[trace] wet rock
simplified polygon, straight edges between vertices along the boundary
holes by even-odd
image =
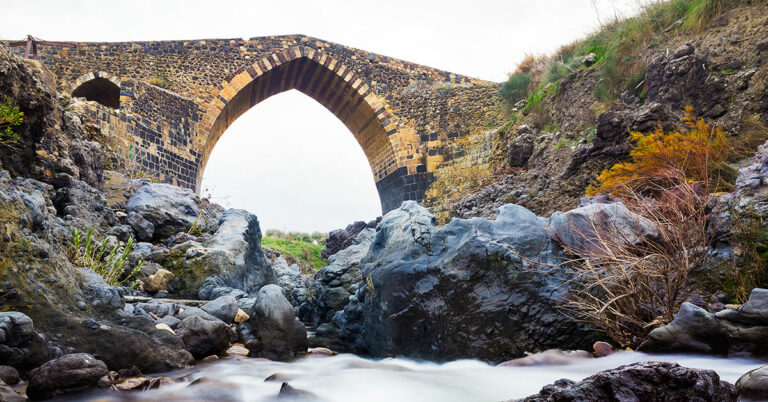
[[[211,354],[216,354],[222,351],[229,345],[230,333],[229,327],[225,323],[218,319],[210,320],[203,319],[198,316],[193,316],[183,319],[177,326],[176,334],[183,340],[186,349],[195,357],[200,359]]]
[[[276,285],[268,285],[259,290],[253,310],[250,314],[251,319],[240,326],[241,336],[245,345],[250,351],[250,355],[256,357],[263,357],[276,360],[285,360],[301,356],[307,351],[307,333],[305,327],[295,316],[293,308],[285,297],[282,289]]]
[[[145,377],[130,377],[119,380],[113,384],[113,385],[116,390],[125,392],[128,391],[139,391],[147,389],[150,380]]]
[[[321,401],[321,399],[311,392],[295,388],[288,383],[287,382],[283,382],[277,397],[278,400],[299,401]]]
[[[145,183],[132,194],[126,205],[126,209],[129,218],[132,213],[138,214],[144,219],[154,225],[154,231],[153,238],[157,240],[167,238],[179,232],[186,231],[193,225],[200,214],[200,199],[190,190],[163,183]]]
[[[356,297],[362,305],[362,336],[372,356],[406,355],[417,358],[446,360],[470,357],[499,362],[522,356],[525,352],[561,347],[569,349],[589,349],[594,341],[588,327],[564,315],[558,310],[568,291],[570,274],[565,267],[542,274],[533,267],[534,262],[557,266],[564,256],[547,232],[547,219],[537,217],[525,208],[515,205],[501,206],[497,220],[475,219],[455,219],[443,227],[436,227],[434,215],[416,203],[408,201],[384,216],[377,229],[375,239],[361,265],[365,285]]]
[[[232,323],[239,309],[236,299],[231,296],[222,296],[202,306],[201,309],[226,323]]]
[[[316,347],[312,348],[308,348],[306,356],[309,357],[328,357],[336,355],[336,353],[331,350],[327,348],[321,347]]]
[[[99,379],[108,374],[108,369],[105,363],[88,354],[82,353],[66,355],[48,362],[29,373],[29,383],[26,391],[29,398],[35,400],[45,399],[60,395],[79,392],[98,387]]]
[[[7,402],[21,402],[29,400],[22,396],[12,387],[8,385],[1,381],[0,382],[0,400]]]
[[[736,383],[736,387],[740,396],[742,401],[761,401],[768,400],[768,366],[763,366],[750,371],[739,378]]]
[[[711,370],[693,369],[682,367],[675,363],[663,362],[647,362],[628,365],[598,373],[579,382],[563,379],[542,388],[540,393],[521,400],[529,402],[582,401],[610,401],[614,400],[631,401],[715,401],[729,402],[738,400],[735,386],[720,380],[718,374]]]
[[[150,275],[145,282],[142,283],[142,290],[151,294],[156,293],[160,291],[167,291],[173,282],[175,278],[174,273],[162,268],[157,270],[154,274]]]

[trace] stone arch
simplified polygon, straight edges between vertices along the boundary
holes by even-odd
[[[89,100],[98,102],[103,105],[114,109],[118,109],[120,105],[120,94],[121,82],[120,78],[111,74],[101,71],[96,72],[90,72],[81,76],[70,84],[69,92],[72,97],[83,97]]]
[[[212,149],[231,123],[252,107],[271,96],[292,89],[296,89],[313,98],[340,119],[353,134],[366,155],[376,181],[384,211],[392,209],[382,193],[380,182],[398,169],[397,152],[389,138],[397,132],[394,118],[387,110],[384,100],[375,95],[361,77],[329,55],[315,49],[302,47],[293,47],[258,60],[250,66],[235,73],[218,88],[218,94],[212,99],[200,124],[198,149],[200,150],[196,183],[196,187],[199,191],[203,173]]]

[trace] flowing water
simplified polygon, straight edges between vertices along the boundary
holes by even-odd
[[[318,398],[306,400],[386,402],[427,401],[497,401],[525,397],[539,392],[541,387],[561,378],[580,380],[598,372],[634,362],[647,361],[673,361],[687,367],[713,369],[725,380],[733,383],[743,374],[766,363],[757,360],[733,358],[729,359],[687,355],[650,355],[632,352],[624,352],[598,359],[576,359],[569,365],[547,365],[524,367],[497,367],[473,360],[461,360],[442,364],[397,358],[371,360],[348,354],[331,357],[307,358],[288,363],[265,361],[254,359],[219,361],[167,374],[179,382],[159,389],[141,393],[108,393],[100,392],[78,400],[110,400],[121,399],[162,401],[189,400],[210,401],[215,400],[272,401],[279,392],[282,382],[286,381],[295,388],[313,393]],[[265,378],[278,373],[279,380],[265,382]],[[188,385],[193,381],[202,379],[197,385]]]

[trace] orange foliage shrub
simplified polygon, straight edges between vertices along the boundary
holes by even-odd
[[[684,122],[687,128],[681,132],[675,131],[667,133],[659,125],[653,133],[645,134],[634,132],[630,133],[636,147],[630,152],[631,162],[619,163],[601,173],[598,177],[599,185],[592,185],[587,188],[587,194],[611,193],[621,196],[628,188],[635,192],[656,198],[663,195],[665,191],[681,184],[681,180],[707,189],[713,188],[713,182],[710,173],[713,167],[725,161],[727,154],[725,135],[721,127],[713,127],[705,119],[697,119],[693,114],[693,108],[689,106],[685,109]]]

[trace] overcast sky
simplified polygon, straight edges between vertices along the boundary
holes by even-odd
[[[487,0],[461,1],[435,0],[390,0],[373,2],[358,0],[289,1],[285,0],[256,1],[196,0],[160,1],[35,0],[7,1],[3,2],[0,39],[22,39],[28,33],[43,39],[66,41],[108,41],[233,38],[300,33],[429,66],[493,81],[502,81],[526,53],[548,53],[591,32],[615,15],[632,13],[640,0]],[[263,228],[310,231],[326,231],[344,226],[355,220],[370,220],[381,214],[380,204],[368,163],[360,147],[344,125],[318,103],[295,90],[268,99],[241,116],[226,132],[213,151],[203,178],[203,187],[225,206],[246,209],[259,216]]]

